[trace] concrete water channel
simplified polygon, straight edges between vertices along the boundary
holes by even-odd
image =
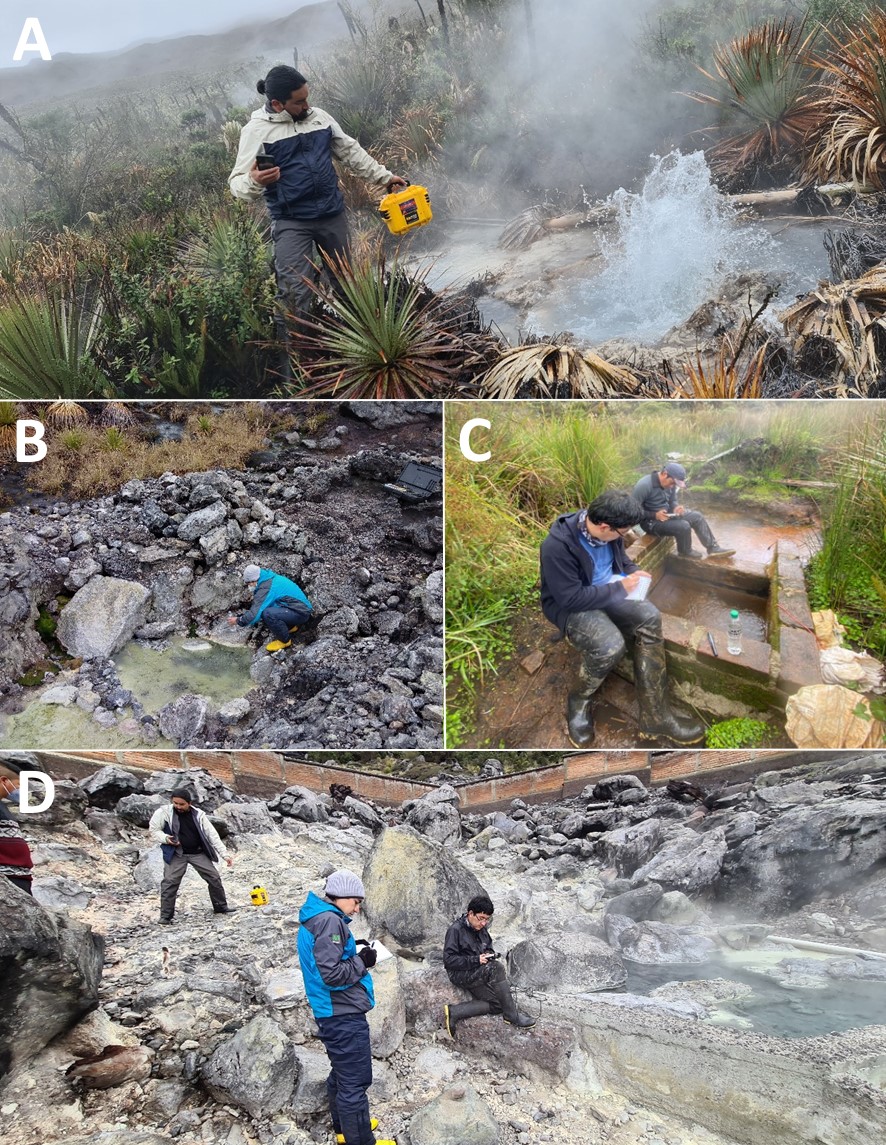
[[[699,560],[678,557],[670,539],[644,537],[629,548],[631,558],[654,575],[650,598],[661,610],[670,672],[678,698],[710,723],[746,716],[768,720],[776,730],[782,724],[786,699],[801,686],[820,682],[817,647],[803,577],[803,563],[817,547],[818,529],[810,521],[782,523],[740,510],[702,507],[721,545],[737,549],[735,557]],[[566,732],[565,697],[579,671],[579,654],[564,640],[560,640],[533,604],[509,620],[515,650],[478,689],[473,730],[462,746],[494,746],[508,748],[570,748]],[[629,655],[601,688],[595,707],[596,748],[630,748],[645,742],[640,735]],[[743,622],[743,652],[735,658],[726,652],[726,629],[730,609],[738,608]],[[714,656],[707,634],[712,636],[719,655]],[[459,703],[457,690],[449,702]]]

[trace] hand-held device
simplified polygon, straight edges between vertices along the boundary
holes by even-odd
[[[277,166],[276,160],[262,149],[257,154],[255,160],[256,166],[262,171],[271,169]]]

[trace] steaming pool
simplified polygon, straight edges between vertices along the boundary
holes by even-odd
[[[493,323],[512,344],[518,341],[522,330],[534,336],[570,332],[584,343],[599,344],[613,337],[653,346],[739,275],[755,272],[781,284],[767,316],[771,318],[830,274],[822,235],[835,224],[833,218],[782,217],[749,221],[714,187],[703,153],[673,153],[655,159],[639,193],[619,189],[610,199],[615,211],[613,223],[604,229],[582,228],[549,236],[523,251],[505,251],[497,246],[500,229],[488,227],[456,230],[448,235],[446,246],[435,254],[428,281],[436,289],[459,286],[488,274],[498,279],[476,302],[484,320]]]

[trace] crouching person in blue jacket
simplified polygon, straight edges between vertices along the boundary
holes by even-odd
[[[359,948],[348,927],[353,916],[358,913],[365,894],[363,882],[349,870],[339,870],[330,875],[325,884],[325,900],[310,892],[299,913],[298,956],[306,994],[332,1067],[326,1082],[329,1106],[337,1142],[343,1145],[397,1145],[393,1140],[376,1140],[373,1131],[378,1122],[370,1118],[367,1090],[373,1079],[369,1030],[366,1014],[374,1005],[373,985],[368,971],[376,962],[377,952],[366,943]]]
[[[303,591],[292,579],[250,563],[243,571],[243,580],[248,584],[255,582],[254,594],[249,610],[238,617],[232,615],[227,618],[230,625],[253,626],[261,621],[275,638],[265,646],[269,652],[275,652],[291,646],[291,635],[312,616],[312,606]]]

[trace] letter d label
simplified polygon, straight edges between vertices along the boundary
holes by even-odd
[[[40,772],[22,771],[19,776],[20,786],[20,798],[19,809],[22,814],[36,814],[47,810],[53,803],[55,794],[54,781],[47,774]],[[29,801],[30,789],[29,785],[31,779],[38,780],[45,788],[45,795],[43,801],[38,806],[31,806]]]

